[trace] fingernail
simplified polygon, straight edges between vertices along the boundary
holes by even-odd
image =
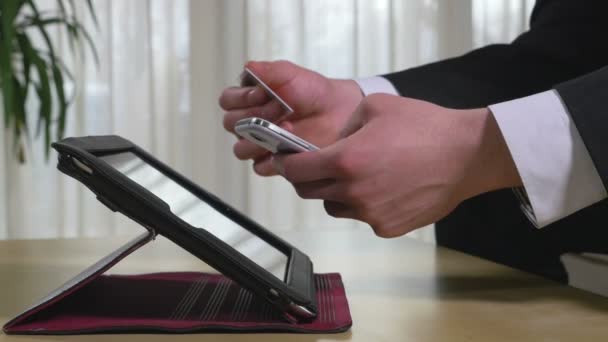
[[[262,89],[256,86],[247,93],[247,100],[251,103],[257,103],[263,100],[265,93]]]

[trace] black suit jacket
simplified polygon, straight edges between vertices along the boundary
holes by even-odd
[[[385,76],[402,95],[429,101],[451,108],[475,108],[529,95],[553,88],[557,89],[568,109],[599,172],[604,184],[608,189],[608,68],[600,69],[608,64],[608,0],[538,0],[533,11],[530,30],[510,44],[490,45],[459,57],[391,74]],[[464,202],[451,214],[436,224],[437,240],[439,244],[561,281],[567,281],[567,276],[559,258],[563,254],[569,252],[591,252],[608,253],[608,201],[603,201],[541,229],[535,228],[522,212],[512,190],[503,190],[481,195]]]

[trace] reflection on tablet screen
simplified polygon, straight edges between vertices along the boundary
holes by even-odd
[[[199,229],[204,229],[234,248],[239,252],[280,279],[284,280],[288,259],[286,255],[265,241],[259,238],[243,227],[226,217],[211,206],[140,158],[136,154],[128,152],[99,157],[128,177],[148,190],[168,204],[174,214],[190,225]]]

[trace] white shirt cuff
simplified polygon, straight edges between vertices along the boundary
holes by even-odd
[[[489,106],[497,122],[520,175],[529,203],[525,203],[526,198],[519,192],[523,210],[537,227],[543,227],[564,217],[604,199],[608,196],[603,184],[578,131],[561,99],[556,91],[552,90],[530,96]]]
[[[385,78],[380,76],[374,76],[374,77],[355,79],[365,97],[366,96],[376,93],[384,93],[392,95],[399,95],[392,83]]]

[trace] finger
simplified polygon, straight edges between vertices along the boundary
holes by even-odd
[[[249,107],[260,106],[268,102],[270,98],[262,88],[253,86],[255,87],[230,87],[225,89],[222,93],[219,99],[219,105],[225,110],[229,110],[240,109]]]
[[[265,62],[267,61],[256,62],[252,61],[249,62],[244,65],[254,73],[274,91],[294,79],[299,69],[297,66],[290,62],[280,60],[282,61]]]
[[[353,113],[339,134],[340,138],[345,138],[353,134],[363,127],[365,123],[364,118],[365,117],[364,110],[360,104]]]
[[[268,156],[262,157],[254,162],[253,168],[256,173],[261,176],[272,176],[277,175],[277,173],[272,164],[271,161],[270,155]]]
[[[351,207],[339,202],[331,201],[324,201],[324,207],[327,213],[331,216],[338,218],[342,218],[359,219],[356,210]]]
[[[241,160],[254,159],[258,159],[262,157],[266,157],[270,152],[264,148],[259,146],[252,142],[237,135],[238,140],[233,147],[233,151],[236,157]],[[289,122],[285,121],[278,125],[282,128],[286,130],[291,131],[293,127]]]
[[[245,139],[241,138],[235,143],[233,147],[233,151],[236,157],[241,160],[258,159],[270,153],[267,150],[260,147],[249,141]]]
[[[292,133],[294,133],[294,128],[293,124],[289,121],[283,121],[278,124],[278,126],[279,126],[283,129]]]
[[[272,162],[276,170],[280,174],[293,184],[298,183],[309,182],[318,180],[335,178],[334,168],[331,164],[331,156],[322,149],[317,151],[305,152],[289,154],[276,154],[272,156]]]
[[[319,102],[319,96],[325,92],[322,88],[326,86],[326,81],[321,75],[302,68],[288,61],[282,60],[268,62],[249,62],[244,66],[251,70],[279,96],[290,105],[295,112],[306,111],[315,106],[315,103]]]
[[[332,179],[325,179],[314,181],[294,184],[294,187],[299,196],[305,199],[315,199],[332,200],[337,201],[339,196],[336,194],[338,193],[337,189],[336,181]]]
[[[231,132],[234,132],[234,126],[239,120],[252,117],[258,117],[273,122],[280,118],[283,114],[284,110],[279,102],[273,100],[268,102],[262,106],[252,107],[243,109],[239,109],[227,112],[224,116],[223,123],[225,129]]]

